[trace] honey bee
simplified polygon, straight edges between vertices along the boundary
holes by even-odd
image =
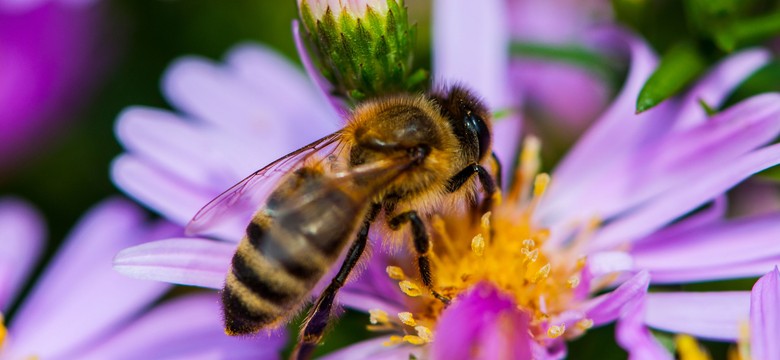
[[[321,339],[328,323],[336,294],[362,256],[367,245],[369,228],[381,218],[390,231],[400,230],[408,223],[422,283],[431,293],[446,304],[450,300],[434,290],[429,257],[430,241],[424,221],[447,197],[475,198],[478,192],[477,179],[485,193],[480,208],[483,212],[488,210],[497,187],[495,179],[500,179],[500,165],[491,150],[491,135],[488,110],[477,97],[460,85],[424,94],[402,94],[366,101],[352,112],[344,128],[283,157],[249,176],[201,209],[188,226],[189,233],[200,232],[224,216],[226,209],[242,202],[249,208],[263,200],[264,206],[253,214],[235,254],[221,294],[226,332],[230,335],[244,335],[279,326],[303,306],[314,287],[343,254],[344,260],[338,272],[311,308],[302,327],[294,358],[308,359]],[[483,167],[492,161],[493,174]]]

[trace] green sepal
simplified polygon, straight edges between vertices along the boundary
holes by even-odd
[[[690,42],[681,42],[670,48],[662,58],[659,65],[650,77],[645,83],[640,92],[636,104],[636,112],[640,113],[649,109],[659,104],[668,98],[676,94],[685,87],[706,69],[707,65],[707,60],[699,52],[698,48]]]

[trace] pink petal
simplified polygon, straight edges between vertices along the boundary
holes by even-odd
[[[233,255],[236,250],[236,244],[232,243],[193,238],[175,238],[146,243],[125,249],[118,253],[114,259],[114,270],[124,275],[137,279],[161,281],[178,284],[198,286],[216,289],[221,289]]]
[[[636,299],[627,305],[624,313],[617,322],[616,333],[616,339],[620,346],[629,351],[629,360],[650,360],[673,359],[673,356],[662,347],[645,325],[644,321],[645,311],[645,296]]]
[[[780,271],[776,265],[774,270],[759,279],[754,286],[751,293],[750,316],[751,355],[755,359],[776,359],[780,354],[780,344],[777,339],[780,339]]]
[[[6,311],[19,291],[21,286],[39,257],[44,240],[46,230],[44,222],[40,214],[28,204],[20,200],[12,198],[1,198],[0,203],[0,312]]]
[[[467,293],[455,299],[439,318],[434,334],[435,338],[431,348],[432,358],[453,360],[458,359],[526,359],[531,357],[531,339],[529,330],[530,316],[519,311],[512,298],[501,293],[491,285],[480,282]]]
[[[127,201],[114,199],[103,202],[85,216],[72,232],[14,317],[9,330],[14,338],[9,350],[11,359],[33,354],[42,358],[48,358],[63,354],[85,344],[97,336],[109,333],[120,323],[131,315],[144,308],[170,288],[166,284],[140,281],[124,277],[111,270],[111,260],[116,252],[123,248],[164,236],[171,236],[178,229],[165,225],[150,227],[145,225],[143,212]]]
[[[278,359],[287,339],[282,333],[260,334],[253,338],[231,337],[224,334],[218,297],[213,294],[201,294],[182,297],[166,302],[156,307],[113,336],[99,343],[93,348],[78,354],[73,354],[73,358],[98,360],[103,359],[125,360],[138,359]]]
[[[647,291],[650,279],[649,275],[646,271],[642,271],[626,281],[613,291],[590,300],[582,306],[588,319],[592,319],[595,326],[606,324],[615,321],[624,312],[625,305],[644,295]]]
[[[651,273],[653,284],[666,284],[670,283],[674,284],[694,282],[710,281],[741,278],[745,278],[759,276],[780,262],[780,256],[776,256],[759,259],[755,259],[749,262],[730,264],[723,266],[706,267],[680,270],[681,269],[667,271],[657,270]]]
[[[718,108],[735,87],[740,84],[751,74],[767,63],[772,55],[768,51],[761,49],[753,49],[745,50],[730,56],[722,61],[693,87],[687,94],[681,105],[675,126],[676,130],[688,128],[704,122],[709,116],[705,112],[699,101],[703,101],[712,108]]]
[[[540,219],[549,224],[560,223],[568,223],[577,208],[569,204],[585,204],[579,199],[605,187],[609,189],[609,183],[605,182],[603,174],[610,174],[610,170],[622,163],[643,143],[645,138],[657,131],[648,130],[664,126],[669,120],[664,120],[669,105],[663,105],[639,115],[634,115],[636,95],[655,67],[657,59],[648,45],[640,40],[621,32],[614,31],[603,34],[604,41],[613,44],[619,44],[631,54],[631,65],[628,77],[622,90],[610,107],[590,128],[557,166],[552,176],[554,180],[538,210]],[[598,159],[599,171],[593,171],[594,159]],[[583,211],[592,215],[592,211],[586,207]]]
[[[668,271],[724,266],[737,263],[745,263],[768,257],[780,257],[780,244],[777,240],[777,236],[780,232],[780,214],[773,215],[725,221],[707,226],[678,235],[665,241],[647,242],[641,247],[635,248],[632,252],[637,267],[642,269]]]
[[[730,341],[734,341],[739,337],[739,324],[748,320],[750,304],[750,294],[746,292],[679,292],[677,293],[651,293],[647,295],[647,310],[645,321],[651,327],[675,333],[683,333],[707,339]]]
[[[207,189],[195,187],[171,175],[164,170],[153,166],[131,155],[122,155],[113,161],[111,175],[114,183],[140,202],[145,204],[161,214],[167,219],[183,226],[194,216],[197,211],[212,199],[212,192]]]
[[[690,184],[695,182],[696,186],[680,186],[666,193],[648,205],[604,227],[589,244],[593,249],[613,246],[628,241],[640,238],[656,230],[664,225],[722,194],[727,190],[755,173],[780,163],[780,145],[773,145],[752,152],[727,164],[720,164],[719,168],[705,176],[700,176],[694,179],[689,179]]]

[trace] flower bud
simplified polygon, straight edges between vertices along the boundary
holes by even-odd
[[[300,13],[305,30],[305,41],[314,64],[320,72],[332,85],[334,94],[343,98],[352,105],[364,99],[402,91],[414,91],[419,89],[427,78],[427,73],[420,69],[413,69],[413,50],[416,38],[416,25],[409,26],[406,8],[402,0],[298,0]]]

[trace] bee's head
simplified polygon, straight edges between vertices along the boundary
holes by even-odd
[[[470,161],[480,162],[489,154],[491,146],[491,135],[488,121],[489,115],[487,108],[479,98],[463,87],[457,85],[436,93],[431,96],[439,105],[443,116],[448,120],[463,149]]]

